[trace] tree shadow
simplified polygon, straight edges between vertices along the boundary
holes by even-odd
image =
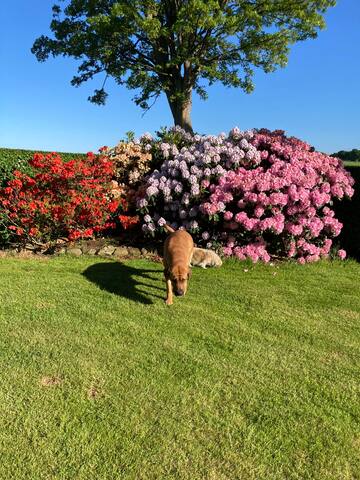
[[[119,262],[107,263],[97,263],[92,265],[85,270],[83,274],[87,279],[102,289],[117,295],[142,304],[154,304],[153,300],[149,297],[165,299],[165,290],[153,284],[153,282],[158,280],[162,273],[162,269],[149,269],[135,268]],[[163,291],[163,295],[156,294],[154,291]],[[156,277],[148,275],[152,273],[156,273]]]

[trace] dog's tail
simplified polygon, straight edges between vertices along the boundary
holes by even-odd
[[[174,229],[170,226],[167,224],[164,225],[165,230],[169,233],[174,233],[175,231],[175,229]]]

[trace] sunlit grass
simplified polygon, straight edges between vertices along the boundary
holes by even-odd
[[[219,269],[194,269],[188,295],[167,308],[164,303],[165,291],[160,264],[140,260],[121,264],[112,261],[84,257],[79,259],[59,258],[42,261],[0,259],[0,459],[0,478],[9,479],[226,479],[352,479],[360,476],[359,376],[360,372],[360,266],[354,262],[324,262],[310,265],[282,264],[278,266],[253,265],[230,261]]]

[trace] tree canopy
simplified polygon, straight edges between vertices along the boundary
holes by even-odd
[[[331,156],[339,158],[344,161],[349,161],[360,162],[360,149],[353,149],[350,151],[344,151],[342,150],[338,152],[331,155]]]
[[[39,61],[45,61],[50,56],[70,56],[80,61],[77,74],[72,78],[72,85],[77,86],[99,74],[103,74],[103,85],[88,99],[99,104],[104,104],[107,96],[105,84],[107,77],[113,77],[117,83],[137,91],[133,101],[145,110],[164,91],[176,123],[191,131],[191,111],[193,90],[203,99],[207,98],[206,87],[218,81],[227,86],[238,87],[249,93],[254,89],[253,77],[255,68],[270,72],[287,64],[290,45],[296,42],[316,37],[319,30],[325,26],[323,15],[328,8],[336,4],[336,0],[67,0],[65,6],[53,5],[52,37],[42,35],[35,40],[32,50]]]

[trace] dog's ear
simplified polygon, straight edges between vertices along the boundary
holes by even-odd
[[[191,269],[188,270],[187,279],[189,280],[191,277],[192,273]]]

